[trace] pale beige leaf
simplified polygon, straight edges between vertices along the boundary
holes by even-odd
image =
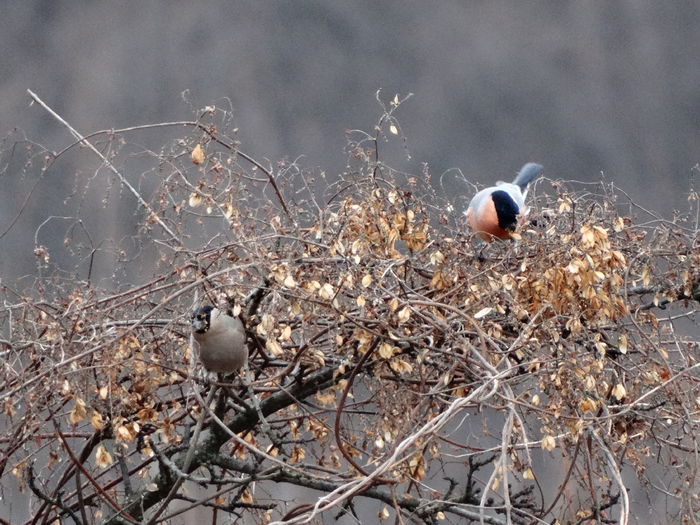
[[[266,341],[266,349],[269,350],[272,355],[276,357],[283,354],[283,350],[280,344],[273,339],[269,338]]]
[[[394,351],[395,347],[392,345],[388,343],[382,343],[379,347],[378,352],[380,356],[384,359],[388,359],[390,358],[394,355]]]
[[[290,341],[291,339],[292,330],[290,325],[286,325],[288,326],[285,326],[280,335],[279,338],[280,341]]]
[[[489,307],[485,307],[475,314],[474,317],[476,319],[480,319],[488,315],[493,309],[494,308]]]
[[[205,156],[204,151],[201,145],[197,144],[193,149],[191,153],[191,159],[193,163],[199,165],[205,162]]]
[[[101,414],[94,410],[90,420],[92,426],[97,430],[101,430],[104,428],[105,424]]]
[[[202,201],[202,196],[198,193],[194,192],[190,194],[189,200],[188,202],[190,207],[197,207],[201,205]]]
[[[628,350],[628,339],[626,334],[621,334],[619,337],[619,349],[622,354],[627,354]]]
[[[103,444],[99,444],[96,450],[96,465],[101,468],[108,467],[113,462],[112,457],[109,453],[105,448]]]
[[[541,447],[545,450],[550,451],[554,450],[555,447],[556,449],[556,441],[554,437],[550,435],[546,435],[541,441]]]
[[[76,397],[74,406],[69,415],[69,420],[72,424],[76,424],[82,420],[87,416],[86,404],[80,397]]]
[[[321,286],[321,287],[318,292],[319,296],[324,299],[328,300],[332,299],[335,293],[333,287],[330,283],[326,283]]]
[[[618,401],[623,399],[626,395],[626,390],[624,386],[620,383],[619,383],[613,388],[612,393],[613,395]]]

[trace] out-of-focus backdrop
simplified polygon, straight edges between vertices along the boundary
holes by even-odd
[[[102,129],[193,118],[193,109],[212,104],[231,107],[243,150],[264,163],[286,158],[333,174],[346,167],[345,134],[348,129],[370,130],[382,111],[374,96],[379,89],[382,100],[414,94],[397,112],[410,157],[400,147],[393,151],[392,165],[408,172],[458,173],[477,185],[510,178],[525,161],[541,162],[548,177],[592,181],[604,176],[626,191],[639,204],[670,217],[674,207],[683,209],[700,161],[700,11],[695,1],[620,0],[615,2],[543,1],[408,2],[404,0],[289,1],[56,2],[52,0],[5,2],[0,19],[0,136],[5,138],[0,159],[0,280],[35,273],[35,241],[52,249],[63,244],[66,231],[58,217],[78,217],[96,245],[105,237],[122,238],[134,230],[137,216],[133,199],[118,209],[104,209],[101,193],[120,194],[93,157],[66,156],[45,173],[24,164],[22,136],[57,152],[75,141],[65,128],[29,99],[26,89],[32,89],[83,134]],[[80,193],[83,179],[93,186],[79,201],[80,211],[69,197]],[[471,191],[457,184],[452,191]]]
[[[301,158],[301,164],[334,173],[345,166],[345,132],[349,129],[370,129],[382,111],[374,98],[378,88],[385,100],[411,92],[415,95],[398,112],[411,157],[400,156],[400,169],[421,172],[425,162],[435,176],[457,167],[469,181],[481,184],[511,177],[525,160],[544,163],[549,177],[591,181],[603,175],[627,191],[638,203],[666,214],[684,205],[700,156],[700,11],[693,1],[545,2],[486,1],[438,3],[360,0],[351,2],[291,1],[92,3],[80,4],[32,0],[5,4],[0,22],[0,130],[4,136],[15,127],[54,151],[73,142],[67,131],[35,105],[30,107],[26,89],[32,89],[82,132],[192,117],[192,107],[231,103],[243,150],[260,159]],[[35,190],[18,222],[2,241],[20,261],[3,256],[2,272],[30,260],[32,247],[26,241],[47,216],[65,214],[61,204],[76,182],[64,173],[51,173]],[[0,204],[0,230],[4,230],[17,213],[32,184],[10,169],[4,171]]]

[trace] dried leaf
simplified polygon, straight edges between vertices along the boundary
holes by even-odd
[[[414,367],[409,363],[399,358],[393,358],[389,363],[391,369],[400,374],[411,373]]]
[[[252,495],[250,491],[246,488],[241,495],[240,500],[242,502],[248,504],[253,504],[254,500]]]
[[[262,315],[261,321],[256,327],[256,333],[259,335],[264,336],[271,332],[274,328],[276,323],[275,319],[271,314],[266,313]]]
[[[489,307],[485,307],[475,314],[474,317],[476,319],[480,319],[484,317],[490,313],[493,309],[494,308]]]
[[[565,213],[571,211],[571,204],[572,202],[570,198],[566,196],[562,196],[559,200],[559,207],[558,209],[559,213]]]
[[[549,451],[553,451],[556,447],[556,441],[554,437],[550,435],[545,435],[541,441],[541,446],[544,450]]]
[[[579,408],[584,412],[594,412],[597,408],[597,404],[595,400],[589,397],[586,397],[579,401]]]
[[[623,399],[626,395],[626,390],[624,386],[620,383],[619,383],[613,388],[612,393],[613,395],[618,401]]]
[[[623,231],[625,226],[623,217],[616,217],[613,221],[613,230],[618,233]]]
[[[205,156],[204,151],[201,145],[197,144],[193,149],[191,153],[191,159],[194,164],[199,165],[205,162]]]
[[[292,330],[290,325],[286,325],[288,326],[285,326],[280,335],[279,338],[280,341],[290,341],[291,339]]]
[[[268,338],[265,345],[266,349],[275,357],[279,356],[283,354],[283,350],[280,344],[275,340],[271,338]]]
[[[318,392],[315,397],[321,405],[327,406],[331,406],[335,405],[336,397],[333,392]]]
[[[439,250],[437,250],[430,255],[430,261],[433,265],[437,265],[443,263],[445,259],[445,255]]]
[[[90,420],[92,426],[97,430],[101,430],[104,428],[105,424],[101,414],[94,410]]]
[[[113,461],[112,457],[109,453],[105,448],[103,444],[99,444],[96,450],[96,465],[101,468],[105,468],[111,465]]]
[[[189,202],[189,206],[194,208],[200,206],[202,202],[202,197],[199,193],[195,192],[194,192],[190,194],[188,204]]]
[[[69,415],[69,420],[72,424],[76,424],[85,418],[87,414],[86,405],[84,401],[80,397],[76,397],[74,406]]]
[[[48,250],[44,246],[40,245],[38,245],[34,250],[34,255],[42,259],[45,264],[48,263],[50,258]]]
[[[321,286],[321,287],[318,292],[319,296],[325,300],[329,300],[333,298],[335,294],[333,287],[330,283],[326,283]]]
[[[628,350],[628,339],[626,334],[621,334],[619,337],[619,341],[618,345],[619,351],[623,354],[627,354]]]
[[[121,424],[116,427],[116,437],[117,441],[128,442],[132,442],[138,434],[140,427],[137,423],[133,422],[128,424]]]
[[[382,343],[379,347],[378,352],[380,356],[384,359],[389,359],[394,356],[394,352],[396,347],[388,343]]]

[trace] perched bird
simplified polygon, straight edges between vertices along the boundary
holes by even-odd
[[[519,218],[527,215],[527,208],[524,204],[528,185],[543,169],[541,165],[534,163],[526,163],[511,184],[500,182],[493,186],[481,190],[473,197],[465,214],[466,214],[469,226],[485,241],[490,242],[495,238],[502,239],[508,239],[517,227]]]
[[[196,309],[192,315],[192,323],[193,335],[199,346],[199,355],[204,368],[211,372],[228,373],[237,371],[246,363],[248,356],[245,328],[240,318],[231,316],[210,305],[206,305]]]

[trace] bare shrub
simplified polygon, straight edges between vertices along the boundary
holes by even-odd
[[[56,264],[49,248],[38,242],[34,250],[40,267],[32,281],[2,282],[2,398],[4,434],[0,464],[6,491],[11,478],[32,496],[33,523],[70,518],[77,523],[158,523],[198,507],[255,523],[317,523],[347,514],[399,523],[472,523],[630,522],[639,517],[629,500],[666,501],[664,520],[697,520],[698,342],[678,329],[678,322],[695,320],[700,280],[697,194],[691,194],[689,210],[666,220],[634,205],[613,184],[581,185],[543,178],[535,187],[528,224],[517,241],[483,246],[466,229],[461,213],[433,189],[429,170],[417,175],[398,172],[382,163],[379,147],[402,132],[393,115],[401,100],[389,102],[372,133],[350,132],[348,170],[332,176],[285,160],[268,166],[241,152],[227,112],[215,107],[202,109],[198,120],[95,133],[72,148],[100,142],[97,176],[111,179],[114,191],[128,195],[139,224],[135,233],[106,241],[116,270],[101,286],[89,270],[98,244],[86,241],[90,216],[73,218],[64,242],[71,250]],[[190,345],[189,314],[197,301],[239,305],[247,324],[251,355],[249,375],[227,378],[214,395],[211,378],[200,373]],[[146,130],[153,134],[181,133],[159,151],[135,147],[129,137]],[[122,170],[136,151],[145,167],[136,178]],[[41,152],[48,170],[66,153]],[[377,503],[368,510],[357,506],[368,499]]]

